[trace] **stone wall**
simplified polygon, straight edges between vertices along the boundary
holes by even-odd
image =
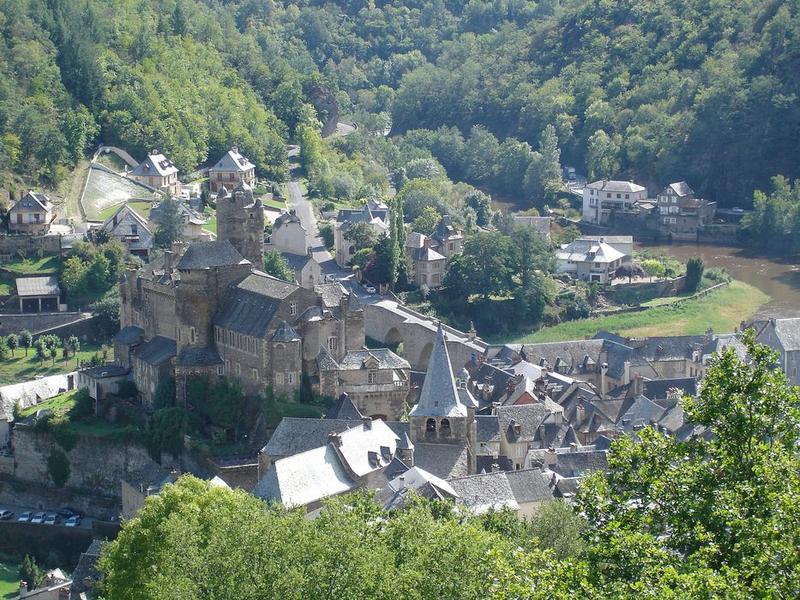
[[[61,566],[68,570],[72,570],[78,562],[81,553],[85,551],[92,542],[92,529],[84,527],[69,528],[60,525],[50,526],[12,521],[0,521],[0,552],[7,554],[29,554],[35,557],[41,563],[55,558]]]
[[[19,252],[23,252],[26,256],[33,256],[40,250],[47,254],[60,254],[62,242],[61,236],[57,235],[36,236],[24,235],[0,235],[0,256],[5,255],[11,255],[11,260],[17,260]]]
[[[71,473],[65,487],[77,490],[87,490],[97,494],[118,497],[120,493],[120,480],[141,471],[158,466],[150,457],[144,447],[136,443],[111,441],[106,439],[82,435],[73,449],[65,453],[69,460]],[[54,450],[63,451],[50,434],[33,431],[31,427],[19,424],[14,427],[12,442],[15,461],[14,478],[23,482],[46,486],[53,486],[47,467],[48,458]]]
[[[72,325],[77,325],[92,316],[88,313],[74,312],[61,312],[56,313],[16,314],[3,314],[0,318],[0,335],[6,335],[19,332],[26,329],[35,334],[46,332],[61,336],[60,330]],[[87,331],[91,331],[92,326],[88,325]]]
[[[78,492],[64,488],[57,488],[25,483],[8,479],[0,479],[0,505],[26,507],[32,510],[55,511],[63,507],[69,507],[84,515],[89,515],[94,518],[109,519],[118,515],[120,510],[120,503],[117,497],[106,496],[85,492]]]

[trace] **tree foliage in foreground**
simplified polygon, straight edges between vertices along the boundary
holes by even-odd
[[[487,598],[504,599],[585,598],[794,598],[800,596],[800,463],[797,450],[800,397],[781,372],[773,370],[776,354],[755,342],[752,331],[744,337],[749,358],[746,364],[731,348],[712,361],[699,399],[684,399],[687,416],[706,434],[681,442],[649,428],[640,430],[635,441],[624,436],[611,447],[608,474],[596,473],[581,485],[574,512],[565,505],[545,505],[530,522],[519,522],[510,512],[491,512],[480,517],[465,517],[446,503],[414,499],[406,509],[386,514],[364,493],[330,501],[314,521],[300,511],[288,512],[239,490],[220,489],[188,476],[148,500],[138,515],[124,524],[118,539],[108,546],[99,563],[105,575],[104,597],[137,599],[184,598]]]

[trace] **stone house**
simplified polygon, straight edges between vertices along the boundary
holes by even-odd
[[[138,166],[128,173],[129,177],[154,189],[176,196],[180,195],[181,184],[178,178],[178,169],[173,163],[162,154],[154,149]]]
[[[800,376],[797,371],[800,367],[800,318],[785,318],[783,319],[769,319],[757,333],[757,341],[770,347],[779,353],[779,365],[793,385],[800,385]]]
[[[154,466],[137,473],[133,473],[120,481],[120,486],[122,509],[121,516],[126,519],[132,519],[143,506],[147,497],[157,495],[161,492],[162,488],[168,484],[175,483],[179,476],[179,472],[171,471]]]
[[[345,393],[360,414],[386,420],[399,421],[406,411],[406,403],[410,390],[410,364],[389,349],[365,349],[348,352],[340,361],[336,361],[327,349],[322,347],[316,360],[319,373],[319,390],[324,396],[337,397]]]
[[[242,155],[237,147],[233,147],[220,158],[209,170],[209,188],[212,193],[217,193],[224,187],[230,189],[235,187],[240,183],[244,183],[252,187],[255,183],[255,165],[247,158]]]
[[[267,245],[267,250],[276,250],[279,252],[303,256],[308,253],[307,233],[294,209],[292,209],[287,212],[283,212],[274,222],[272,228],[272,233],[269,238]]]
[[[323,281],[323,271],[321,266],[310,249],[305,255],[292,254],[284,252],[281,255],[294,272],[295,282],[301,286],[308,289],[312,289]]]
[[[217,239],[229,241],[242,256],[251,262],[256,269],[263,269],[265,209],[259,198],[255,198],[250,184],[246,181],[239,181],[230,193],[224,186],[220,188],[216,199],[217,222]]]
[[[371,202],[358,209],[343,209],[338,212],[334,232],[335,262],[342,268],[346,267],[351,260],[356,251],[354,243],[345,237],[350,227],[359,223],[364,223],[368,224],[376,236],[389,233],[389,208],[384,204]]]
[[[130,364],[134,382],[144,406],[149,409],[153,407],[156,391],[161,380],[174,376],[175,372],[176,345],[174,340],[160,336],[156,336],[130,350]]]
[[[608,224],[610,215],[615,211],[628,211],[634,208],[635,203],[647,200],[647,191],[644,187],[628,181],[602,180],[588,184],[583,191],[582,220],[591,223],[603,225]]]
[[[425,285],[432,289],[440,286],[444,278],[447,258],[432,248],[433,241],[429,236],[413,232],[407,236],[405,250],[410,279],[417,286]]]
[[[9,212],[9,229],[10,233],[37,235],[43,235],[47,233],[54,218],[53,206],[47,195],[29,189],[26,194],[12,206]]]
[[[582,238],[578,238],[556,250],[556,272],[561,273],[567,273],[579,279],[595,282],[607,282],[612,279],[617,268],[632,261],[631,255],[627,254],[606,242],[604,238],[597,240]]]
[[[108,232],[110,236],[118,240],[127,247],[130,253],[146,260],[154,245],[154,236],[152,231],[149,227],[146,219],[140,215],[127,204],[123,204],[118,211],[111,216],[102,224],[101,228]]]
[[[716,209],[716,202],[712,202],[696,197],[695,192],[685,181],[681,181],[667,185],[657,196],[657,202],[659,218],[659,230],[675,239],[697,240],[697,232],[713,222]]]
[[[109,364],[104,366],[92,367],[79,370],[77,374],[77,387],[80,389],[87,389],[91,398],[95,400],[101,400],[105,398],[109,395],[118,393],[119,385],[123,382],[128,380],[129,376],[129,368],[116,364]]]

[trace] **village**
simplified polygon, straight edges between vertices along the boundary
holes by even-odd
[[[398,510],[415,495],[449,502],[469,515],[508,510],[525,520],[547,502],[571,502],[584,476],[608,469],[607,452],[614,440],[649,427],[681,441],[711,435],[685,417],[681,400],[699,395],[710,360],[729,349],[745,359],[744,331],[752,328],[758,341],[780,351],[782,369],[796,385],[800,319],[767,319],[740,323],[731,331],[683,335],[626,336],[602,329],[582,339],[524,343],[485,342],[473,325],[463,332],[417,306],[386,281],[371,281],[379,245],[399,234],[404,240],[399,258],[417,298],[446,285],[449,265],[464,252],[467,235],[449,214],[437,215],[425,233],[393,214],[393,203],[374,200],[325,212],[309,200],[297,177],[282,187],[256,177],[256,166],[234,147],[186,185],[169,158],[154,150],[138,164],[122,149],[100,148],[86,178],[84,222],[68,216],[41,191],[27,190],[8,210],[8,233],[0,237],[1,271],[8,289],[2,305],[3,361],[26,360],[0,390],[0,529],[25,553],[51,544],[62,548],[61,559],[78,563],[71,578],[56,568],[43,581],[52,598],[90,596],[101,546],[154,495],[186,472],[207,480],[210,486],[239,488],[314,518],[330,498],[365,489],[383,509]],[[610,313],[645,310],[645,301],[676,302],[729,285],[723,274],[710,279],[697,264],[676,265],[639,255],[627,230],[652,230],[675,239],[695,239],[715,222],[715,204],[697,198],[686,182],[669,183],[653,200],[635,183],[603,180],[587,184],[582,191],[581,232],[562,244],[553,240],[565,217],[513,214],[514,227],[529,230],[549,252],[555,283],[568,295],[594,284],[606,286],[604,294],[638,298],[600,307]],[[111,292],[119,295],[118,317],[103,315],[103,298]],[[87,256],[83,284],[75,284],[80,257]],[[283,267],[283,277],[268,271],[275,260]]]

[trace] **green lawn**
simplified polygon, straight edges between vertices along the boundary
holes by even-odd
[[[265,207],[270,208],[281,211],[286,209],[286,205],[284,201],[274,199],[266,198],[266,197],[262,199],[262,202]]]
[[[97,157],[97,162],[116,172],[123,172],[128,165],[125,161],[116,154],[112,152],[107,153],[102,153]]]
[[[0,385],[5,385],[27,381],[33,379],[38,375],[43,376],[69,372],[76,369],[76,357],[72,356],[65,362],[61,357],[61,349],[54,366],[52,359],[41,361],[36,357],[35,350],[29,348],[27,357],[23,348],[18,348],[15,352],[15,356],[0,362]],[[86,361],[90,360],[95,353],[102,356],[102,347],[97,344],[82,344],[82,350],[78,352],[77,359]],[[108,361],[113,359],[113,351],[112,347],[107,347],[108,351],[107,356]]]
[[[76,401],[75,397],[76,391],[73,390],[56,396],[36,405],[28,407],[20,411],[20,417],[27,417],[35,413],[40,410],[50,409],[54,412],[65,412],[72,408]]]
[[[40,259],[36,258],[16,259],[10,262],[0,265],[4,269],[18,275],[31,275],[50,274],[59,272],[61,265],[59,258],[55,255],[46,255]]]
[[[590,338],[599,331],[604,330],[632,337],[692,335],[701,334],[710,326],[717,333],[732,332],[741,321],[750,318],[769,298],[765,293],[743,282],[733,281],[729,287],[713,292],[707,296],[675,305],[658,306],[642,312],[615,315],[572,321],[507,338],[491,340],[496,342],[519,343],[549,342]]]
[[[18,596],[19,588],[19,569],[18,565],[14,565],[7,563],[0,562],[0,600],[9,600]]]

